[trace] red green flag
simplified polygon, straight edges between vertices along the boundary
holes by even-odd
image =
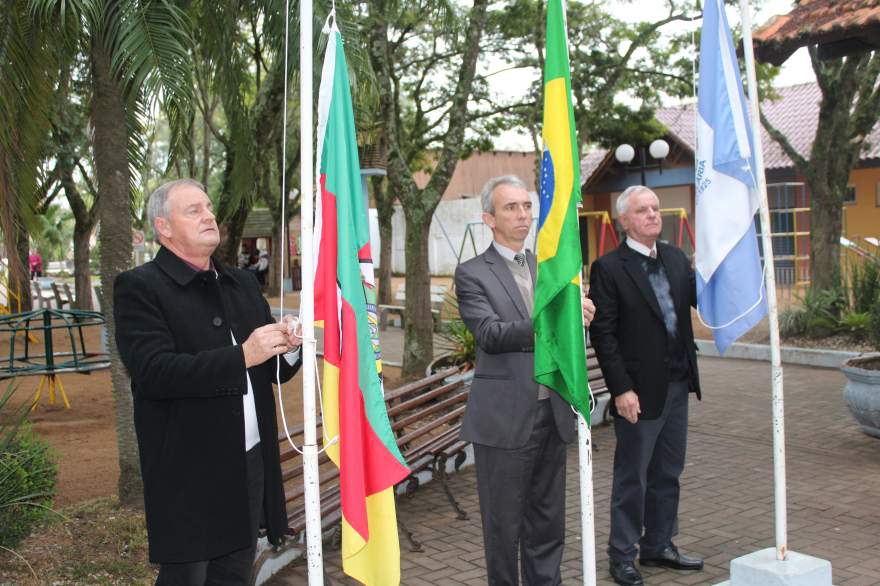
[[[315,280],[315,320],[324,327],[323,410],[324,441],[328,455],[339,468],[342,515],[342,559],[344,572],[368,586],[398,585],[400,581],[400,559],[393,486],[410,473],[398,449],[385,407],[376,315],[374,271],[371,256],[366,198],[362,189],[349,81],[341,34],[333,23],[326,50],[319,93],[318,126],[318,174],[321,190],[316,207],[316,241],[319,246]]]

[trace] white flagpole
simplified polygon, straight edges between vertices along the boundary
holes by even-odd
[[[592,465],[592,445],[590,429],[583,415],[579,413],[577,415],[579,455],[580,493],[582,536],[582,546],[583,582],[585,586],[596,586],[596,571],[593,492]]]
[[[596,581],[595,537],[594,518],[594,498],[592,456],[592,443],[590,427],[583,414],[577,412],[579,467],[580,493],[582,539],[582,565],[583,585],[588,586],[596,586]],[[579,274],[579,288],[583,299],[583,277]],[[586,334],[583,339],[584,346],[586,346]]]
[[[314,195],[313,152],[313,17],[311,0],[301,0],[299,13],[300,35],[300,112],[301,176],[301,235],[302,267],[301,312],[300,320],[303,328],[303,396],[304,430],[303,461],[306,522],[306,539],[309,586],[323,586],[322,541],[318,455],[316,432],[316,413],[315,392],[316,370],[316,345],[314,321],[313,199]]]
[[[787,525],[783,377],[781,359],[774,261],[761,136],[760,107],[757,86],[753,47],[750,10],[748,0],[740,0],[740,7],[750,106],[756,171],[760,200],[761,233],[765,267],[765,276],[770,334],[773,426],[775,521],[776,558],[781,561],[787,558]]]

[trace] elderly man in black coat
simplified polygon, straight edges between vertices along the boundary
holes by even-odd
[[[617,443],[614,457],[609,544],[610,572],[617,585],[640,586],[644,582],[634,563],[637,553],[642,566],[661,566],[679,570],[701,570],[704,561],[680,553],[672,540],[678,531],[679,479],[685,464],[689,393],[701,397],[690,308],[696,304],[695,275],[683,251],[658,241],[663,226],[657,195],[645,186],[634,186],[624,191],[617,200],[618,217],[628,237],[618,248],[595,261],[591,267],[590,294],[598,310],[589,330],[609,390],[614,399],[612,406]]]
[[[157,585],[247,584],[250,580],[259,528],[265,525],[270,542],[281,543],[287,524],[279,457],[275,408],[272,386],[278,369],[282,382],[293,376],[299,364],[298,342],[290,321],[275,323],[254,276],[246,271],[225,266],[211,256],[221,240],[210,202],[201,184],[185,179],[167,183],[150,195],[148,217],[161,247],[154,260],[118,276],[114,284],[114,313],[118,351],[131,377],[135,422],[144,482],[145,507],[151,562],[160,564]]]

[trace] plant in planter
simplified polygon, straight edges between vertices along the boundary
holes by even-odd
[[[476,353],[476,345],[474,337],[461,318],[458,309],[457,299],[450,293],[445,293],[443,314],[450,317],[443,320],[438,335],[440,339],[436,347],[442,351],[442,355],[436,357],[428,367],[427,376],[446,368],[460,366],[464,372],[471,370],[475,361]]]
[[[847,379],[844,396],[851,413],[860,425],[865,433],[880,438],[880,296],[874,300],[867,318],[868,334],[875,348],[874,352],[866,353],[845,362],[841,369]]]

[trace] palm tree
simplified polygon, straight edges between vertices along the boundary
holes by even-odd
[[[60,0],[30,0],[29,8],[38,26],[60,30],[69,50],[87,55],[91,68],[91,98],[90,121],[93,132],[92,146],[99,199],[99,242],[101,254],[102,311],[112,316],[114,278],[131,265],[132,196],[143,157],[143,126],[152,101],[160,98],[172,132],[171,157],[178,156],[191,116],[193,100],[190,61],[191,34],[189,19],[171,0],[82,0],[75,2]],[[129,381],[115,346],[111,344],[111,374],[116,414],[120,472],[119,496],[121,504],[134,505],[142,502],[143,492],[132,418],[132,401]],[[108,336],[115,339],[115,323],[107,320]]]
[[[0,112],[4,113],[3,122],[0,126],[0,231],[4,235],[10,268],[9,288],[13,293],[17,292],[24,310],[31,308],[26,260],[28,253],[28,228],[33,225],[34,213],[41,177],[39,154],[49,130],[52,89],[50,73],[56,67],[51,36],[31,23],[26,0],[12,0],[4,4],[4,10],[0,11]]]

